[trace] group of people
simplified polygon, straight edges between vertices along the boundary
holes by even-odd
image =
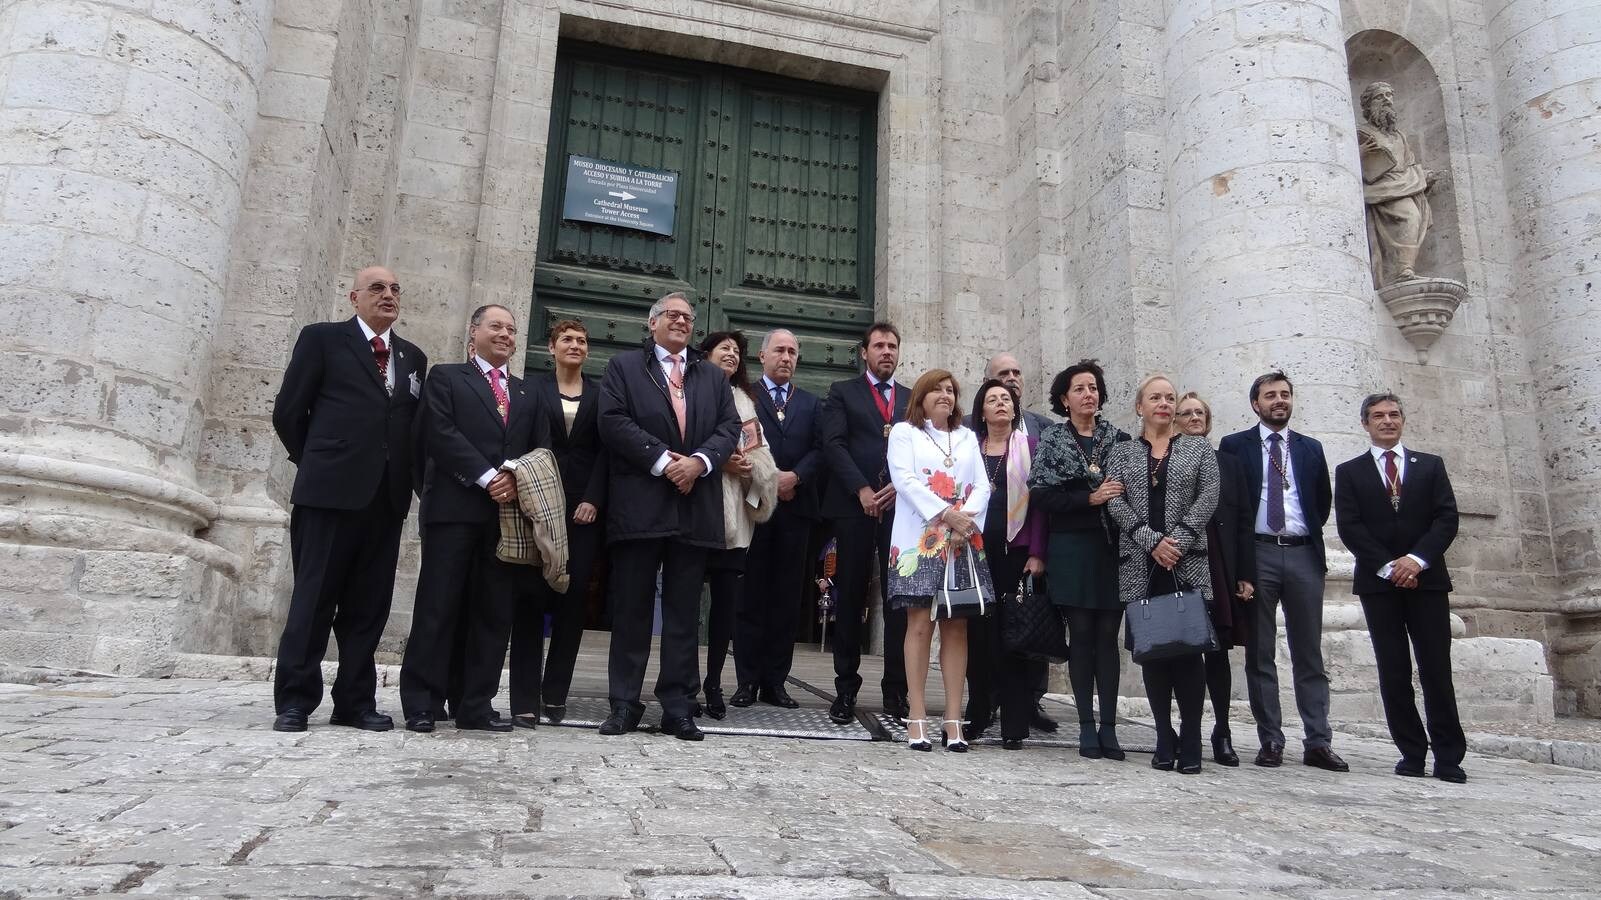
[[[1454,498],[1440,458],[1401,447],[1401,400],[1386,393],[1367,398],[1359,412],[1374,448],[1338,468],[1333,489],[1320,443],[1288,428],[1295,393],[1282,371],[1258,377],[1248,393],[1260,424],[1210,445],[1211,408],[1161,375],[1146,378],[1132,398],[1140,433],[1131,437],[1101,416],[1109,391],[1100,365],[1087,359],[1057,374],[1048,392],[1060,424],[1023,409],[1024,373],[1010,353],[993,357],[966,416],[957,377],[938,368],[907,386],[896,380],[901,336],[890,322],[869,325],[860,344],[864,374],[835,382],[822,400],[794,384],[800,345],[787,329],[769,331],[760,345],[761,378],[750,381],[744,335],[715,331],[691,348],[695,311],[684,294],[667,294],[650,307],[644,346],[612,356],[601,379],[586,375],[588,332],[578,320],[557,321],[546,336],[556,371],[524,382],[507,371],[519,333],[510,310],[489,304],[471,315],[468,361],[429,366],[421,350],[393,333],[401,290],[390,270],[374,266],[357,274],[351,320],[310,325],[299,336],[274,407],[274,425],[297,469],[290,517],[295,583],[275,673],[276,730],[301,731],[322,697],[321,661],[331,629],[340,647],[331,723],[381,731],[394,726],[376,707],[373,655],[389,613],[401,529],[414,488],[420,497],[421,567],[400,685],[405,728],[426,733],[447,717],[459,728],[502,731],[562,720],[586,612],[582,597],[604,559],[610,617],[607,735],[636,730],[658,599],[662,731],[683,740],[703,739],[695,719],[759,702],[796,708],[785,688],[818,526],[836,540],[833,721],[855,720],[866,609],[874,580],[883,588],[884,711],[905,721],[909,748],[932,750],[931,728],[957,753],[999,720],[1003,748],[1018,749],[1033,730],[1056,728],[1040,708],[1046,664],[1008,652],[1001,639],[1009,605],[992,601],[1037,587],[1062,614],[1083,757],[1122,760],[1116,718],[1124,608],[1185,590],[1203,594],[1214,636],[1211,647],[1142,666],[1158,737],[1154,768],[1200,772],[1204,698],[1213,698],[1213,759],[1238,766],[1228,725],[1229,647],[1243,644],[1261,767],[1282,765],[1284,743],[1275,657],[1278,610],[1283,611],[1308,766],[1347,771],[1332,749],[1320,632],[1326,564],[1321,530],[1337,506],[1339,535],[1357,559],[1355,586],[1369,620],[1386,714],[1402,757],[1395,772],[1421,776],[1431,746],[1436,778],[1461,782],[1464,745],[1450,678],[1447,549],[1457,530]],[[934,629],[939,628],[944,716],[930,720],[924,693]],[[991,600],[987,617],[935,616],[942,597],[975,590]],[[701,679],[698,641],[702,585],[709,585],[707,668]],[[510,648],[510,716],[491,708]],[[1426,728],[1411,693],[1411,641],[1429,715]],[[721,676],[732,644],[736,689],[725,701]]]

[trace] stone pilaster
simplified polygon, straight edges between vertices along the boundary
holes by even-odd
[[[1601,180],[1597,179],[1595,131],[1601,120],[1601,35],[1596,28],[1601,2],[1555,4],[1528,0],[1500,0],[1486,4],[1491,57],[1495,60],[1497,105],[1509,205],[1512,213],[1520,312],[1539,404],[1547,495],[1562,607],[1569,615],[1575,632],[1558,641],[1555,662],[1566,686],[1575,690],[1580,711],[1601,714],[1601,571],[1601,453],[1596,450],[1594,421],[1601,406],[1601,321],[1594,312],[1601,289],[1601,242],[1594,223],[1601,218]]]
[[[0,554],[23,581],[0,594],[0,660],[125,673],[170,671],[175,632],[195,612],[189,605],[241,568],[236,554],[196,537],[217,515],[217,503],[198,488],[195,479],[215,329],[221,313],[231,234],[238,218],[259,78],[264,68],[272,0],[73,2],[22,0],[0,14],[0,257],[0,378],[8,387],[0,414]]]

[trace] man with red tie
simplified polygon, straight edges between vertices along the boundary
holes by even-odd
[[[497,559],[500,504],[515,502],[517,486],[513,474],[502,467],[533,449],[536,422],[535,395],[526,392],[522,380],[508,374],[508,364],[516,350],[517,327],[510,310],[498,305],[486,305],[473,312],[469,332],[471,351],[468,362],[438,365],[429,374],[419,428],[426,451],[421,514],[422,556],[410,633],[400,674],[400,695],[408,730],[430,733],[449,691],[451,660],[458,623],[463,627],[461,705],[453,711],[457,729],[509,732],[513,723],[498,716],[490,705],[498,690],[517,599],[517,567]]]
[[[692,717],[690,703],[700,684],[698,649],[699,601],[708,551],[725,547],[721,478],[714,477],[735,449],[741,425],[724,371],[687,347],[694,328],[695,311],[684,294],[675,292],[658,299],[647,315],[650,336],[639,351],[618,352],[608,363],[601,382],[598,429],[610,455],[606,534],[610,567],[609,586],[613,625],[609,653],[609,714],[598,730],[604,735],[620,735],[637,729],[644,710],[640,697],[649,654],[658,571],[661,601],[660,670],[654,693],[662,707],[662,731],[684,741],[704,739]]]
[[[399,312],[401,287],[390,269],[371,265],[358,273],[348,297],[357,314],[350,320],[309,325],[300,332],[273,407],[273,426],[297,471],[293,488],[290,535],[295,584],[279,646],[274,681],[275,731],[301,732],[323,696],[322,663],[331,630],[338,643],[339,667],[332,691],[332,724],[383,732],[392,728],[392,719],[376,710],[374,653],[389,615],[401,530],[413,493],[411,431],[428,362],[419,348],[391,332]]]
[[[1376,658],[1381,698],[1392,737],[1402,755],[1395,767],[1396,775],[1423,777],[1426,753],[1434,749],[1434,778],[1461,784],[1468,779],[1460,764],[1467,748],[1456,705],[1451,673],[1449,591],[1453,588],[1444,557],[1458,530],[1458,513],[1453,490],[1442,458],[1402,446],[1404,411],[1396,395],[1384,393],[1368,396],[1361,405],[1361,422],[1373,442],[1368,451],[1336,467],[1334,499],[1338,534],[1357,560],[1352,585],[1362,604]],[[1427,722],[1418,715],[1412,687],[1411,655],[1415,655]]]

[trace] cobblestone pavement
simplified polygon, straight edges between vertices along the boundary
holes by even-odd
[[[1497,897],[1520,893],[1593,897],[1601,884],[1601,773],[1470,756],[1467,786],[1393,776],[1394,749],[1379,741],[1342,735],[1336,741],[1354,772],[1339,776],[1290,763],[1280,770],[1208,768],[1196,778],[1152,771],[1144,754],[1124,762],[1088,761],[1060,749],[914,754],[895,744],[714,736],[696,745],[649,734],[606,739],[589,730],[550,727],[513,733],[370,734],[326,725],[325,709],[307,734],[270,732],[270,685],[250,681],[97,680],[29,687],[0,684],[0,897],[132,895],[175,897],[879,897],[1130,898],[1278,896],[1335,900],[1382,890],[1409,897]]]

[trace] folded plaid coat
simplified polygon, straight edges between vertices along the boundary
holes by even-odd
[[[568,585],[568,540],[565,512],[565,499],[556,457],[548,448],[538,448],[509,463],[517,484],[517,502],[500,505],[500,538],[496,557],[507,563],[541,566],[545,580],[555,591],[566,592]]]

